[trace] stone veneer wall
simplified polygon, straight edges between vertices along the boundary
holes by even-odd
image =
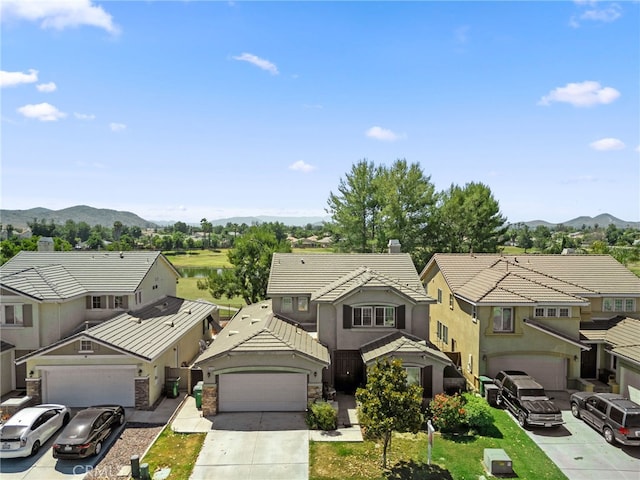
[[[139,377],[135,379],[135,408],[139,410],[146,410],[150,409],[149,398],[149,377]]]
[[[202,398],[202,416],[212,416],[217,415],[218,409],[218,385],[208,385],[203,385]]]
[[[42,403],[42,378],[26,378],[26,395],[32,397],[31,405],[36,405]]]
[[[307,403],[312,403],[317,400],[321,400],[322,398],[322,385],[314,384],[308,384],[307,389]]]

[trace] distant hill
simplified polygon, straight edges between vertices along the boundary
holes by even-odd
[[[107,227],[112,227],[115,221],[119,221],[126,226],[137,226],[141,228],[154,228],[157,226],[152,222],[148,221],[131,212],[94,208],[89,206],[81,205],[59,210],[52,210],[40,207],[24,210],[0,210],[0,220],[3,226],[10,225],[20,229],[25,228],[36,219],[40,222],[44,221],[48,223],[52,222],[58,225],[62,225],[68,220],[72,220],[77,223],[81,222],[85,222],[91,226],[100,225]]]
[[[580,230],[585,226],[593,228],[596,225],[602,228],[606,228],[610,224],[614,224],[616,227],[621,229],[630,228],[640,229],[640,222],[626,221],[619,219],[609,214],[605,213],[594,217],[582,216],[563,222],[556,224],[544,221],[545,220],[535,220],[524,222],[519,222],[531,228],[534,228],[541,225],[552,228],[562,225]]]
[[[307,224],[320,225],[324,222],[330,221],[330,217],[289,217],[267,216],[253,216],[249,217],[235,217],[211,220],[212,225],[225,225],[228,223],[241,225],[242,224],[250,225],[260,223],[279,222],[287,226],[306,226]]]

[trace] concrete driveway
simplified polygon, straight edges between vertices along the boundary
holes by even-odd
[[[563,418],[566,423],[558,429],[537,428],[525,431],[563,472],[571,480],[601,480],[606,479],[627,480],[640,480],[640,447],[625,447],[609,445],[600,434],[583,421],[574,417],[570,412],[569,393],[565,392],[547,392],[550,396],[554,397],[554,401],[562,411]]]
[[[308,480],[309,436],[303,413],[277,412],[244,412],[242,413],[221,413],[213,419],[212,431],[208,433],[193,470],[190,480],[209,480],[213,478],[223,478],[227,480]]]

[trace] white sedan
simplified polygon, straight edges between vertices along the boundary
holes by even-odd
[[[43,404],[32,407],[25,408],[17,412],[0,427],[0,459],[8,458],[25,457],[35,454],[43,444],[63,426],[67,424],[72,416],[70,410],[67,406],[56,404]]]

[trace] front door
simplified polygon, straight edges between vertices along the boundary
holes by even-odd
[[[587,351],[583,351],[581,354],[581,366],[580,377],[586,379],[596,379],[597,366],[596,362],[597,358],[597,344],[592,344],[591,349]]]
[[[349,394],[353,394],[357,388],[363,384],[364,378],[364,366],[360,352],[357,350],[338,350],[333,352],[334,378],[334,385],[336,390]]]

